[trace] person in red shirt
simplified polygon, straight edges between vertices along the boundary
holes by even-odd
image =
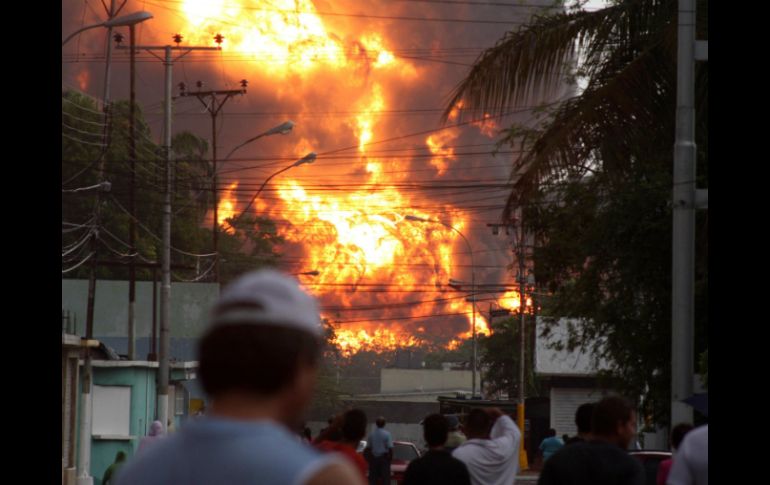
[[[693,426],[687,423],[681,423],[674,427],[671,433],[670,443],[674,452],[678,449],[684,437],[689,431],[693,429]],[[666,485],[666,481],[670,472],[673,461],[673,459],[668,459],[661,462],[658,469],[656,485]]]
[[[368,466],[366,461],[356,450],[361,440],[366,435],[367,419],[366,415],[361,409],[352,409],[344,413],[339,420],[337,419],[329,426],[338,430],[329,429],[325,436],[335,436],[337,430],[341,432],[341,438],[337,441],[322,438],[314,445],[319,449],[326,452],[336,452],[341,454],[350,460],[357,468],[361,473],[362,478],[366,481]]]

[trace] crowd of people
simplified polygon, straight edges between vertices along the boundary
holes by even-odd
[[[164,436],[161,423],[153,423],[150,435],[141,442],[140,451],[128,461],[120,453],[104,482],[119,485],[194,484],[308,484],[373,485],[390,484],[394,442],[383,417],[378,417],[367,437],[368,418],[361,409],[350,409],[332,418],[315,439],[301,420],[312,398],[321,346],[322,329],[316,300],[303,291],[295,280],[272,270],[261,270],[241,277],[223,291],[211,317],[211,326],[199,343],[199,379],[211,402],[205,414],[189,421],[177,432]],[[409,463],[404,475],[404,485],[512,485],[519,470],[519,452],[523,435],[512,419],[497,408],[473,408],[462,419],[432,413],[421,422],[427,451]],[[632,405],[618,397],[607,397],[599,402],[580,406],[575,417],[579,435],[563,443],[552,429],[540,447],[545,461],[538,483],[542,485],[618,484],[643,485],[645,476],[641,465],[624,451],[636,434],[636,417]],[[667,485],[707,485],[707,427],[694,430],[671,442],[679,447],[670,467]],[[358,449],[366,435],[366,447]]]

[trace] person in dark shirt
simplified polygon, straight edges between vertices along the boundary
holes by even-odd
[[[338,441],[330,440],[322,440],[316,444],[317,449],[327,452],[335,452],[344,455],[360,471],[362,480],[366,481],[367,477],[368,465],[364,458],[356,452],[357,446],[366,433],[367,421],[366,413],[359,409],[351,409],[340,415],[340,418],[333,422],[329,428],[338,427],[342,437]],[[332,434],[339,433],[335,430]]]
[[[592,414],[595,404],[590,402],[589,403],[585,403],[578,407],[575,416],[575,422],[578,432],[577,436],[565,440],[565,445],[587,441],[590,436]]]
[[[452,456],[444,447],[448,437],[449,426],[446,418],[439,414],[431,414],[423,420],[424,432],[424,437],[430,450],[419,458],[410,462],[405,472],[404,485],[471,485],[469,472],[464,464]]]
[[[538,485],[645,485],[645,474],[641,464],[625,451],[636,433],[636,414],[630,404],[624,399],[612,396],[604,399],[595,405],[592,418],[591,437],[589,441],[574,443],[561,449],[546,462],[538,480]]]

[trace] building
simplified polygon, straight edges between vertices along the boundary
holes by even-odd
[[[383,416],[388,423],[386,427],[391,433],[394,440],[411,442],[422,449],[424,439],[420,423],[425,416],[439,412],[439,396],[453,397],[471,395],[472,372],[468,370],[450,370],[449,365],[444,369],[400,368],[388,368],[380,369],[380,384],[378,393],[344,396],[341,400],[341,409],[334,410],[315,408],[311,409],[308,424],[315,437],[326,425],[328,417],[342,409],[357,408],[362,410],[367,414],[371,431],[374,426],[374,420],[379,416]]]
[[[136,355],[134,360],[128,360],[128,281],[97,281],[94,314],[94,340],[85,341],[79,335],[84,333],[87,298],[88,280],[62,279],[62,484],[75,483],[79,435],[79,411],[81,407],[83,346],[91,347],[93,375],[90,471],[94,484],[100,485],[103,472],[113,462],[117,451],[125,451],[129,457],[135,453],[141,438],[146,435],[155,416],[157,380],[157,336],[159,332],[159,285],[144,281],[137,282],[135,313],[136,337]],[[219,295],[219,285],[210,283],[174,283],[172,287],[171,312],[169,415],[172,419],[172,428],[179,427],[188,416],[195,413],[203,404],[204,396],[196,380],[196,344],[207,323],[209,312]]]
[[[99,485],[104,472],[113,462],[118,451],[124,451],[129,458],[136,453],[141,438],[146,436],[155,417],[156,395],[156,383],[158,362],[96,359],[92,359],[94,385],[92,390],[93,412],[92,416],[91,473],[95,485]],[[189,393],[185,387],[186,383],[196,378],[197,362],[175,362],[170,364],[169,399],[169,415],[172,419],[172,430],[179,427],[189,415]]]
[[[196,341],[206,327],[209,314],[219,295],[219,283],[192,283],[174,282],[171,287],[170,312],[171,333],[170,340],[170,356],[181,361],[196,360]],[[93,337],[114,349],[121,355],[128,355],[128,281],[116,280],[98,280],[96,286]],[[135,317],[136,353],[134,358],[138,360],[156,360],[157,354],[160,316],[160,285],[155,285],[150,281],[136,281]],[[70,317],[71,334],[84,334],[86,319],[88,280],[62,279],[62,312]]]
[[[580,325],[580,320],[562,318],[551,328],[547,336],[543,334],[545,324],[541,317],[537,317],[535,343],[535,371],[548,393],[550,410],[549,427],[555,429],[558,437],[564,434],[575,436],[577,431],[574,419],[577,408],[584,403],[597,401],[609,393],[609,389],[602,387],[598,378],[598,371],[609,369],[609,363],[605,360],[595,361],[593,353],[588,349],[577,349],[573,351],[553,347],[566,344],[570,326]]]

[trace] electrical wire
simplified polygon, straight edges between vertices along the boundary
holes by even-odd
[[[111,195],[111,198],[119,208],[138,224],[137,225],[147,232],[151,236],[155,239],[161,242],[164,240],[157,236],[126,209],[123,206],[114,195]],[[192,253],[170,246],[170,249],[178,253],[198,258],[202,258],[216,256],[218,253],[198,254]]]
[[[64,274],[72,271],[76,269],[89,260],[94,254],[95,253],[91,252],[85,258],[75,265],[65,270],[62,270],[62,274]]]

